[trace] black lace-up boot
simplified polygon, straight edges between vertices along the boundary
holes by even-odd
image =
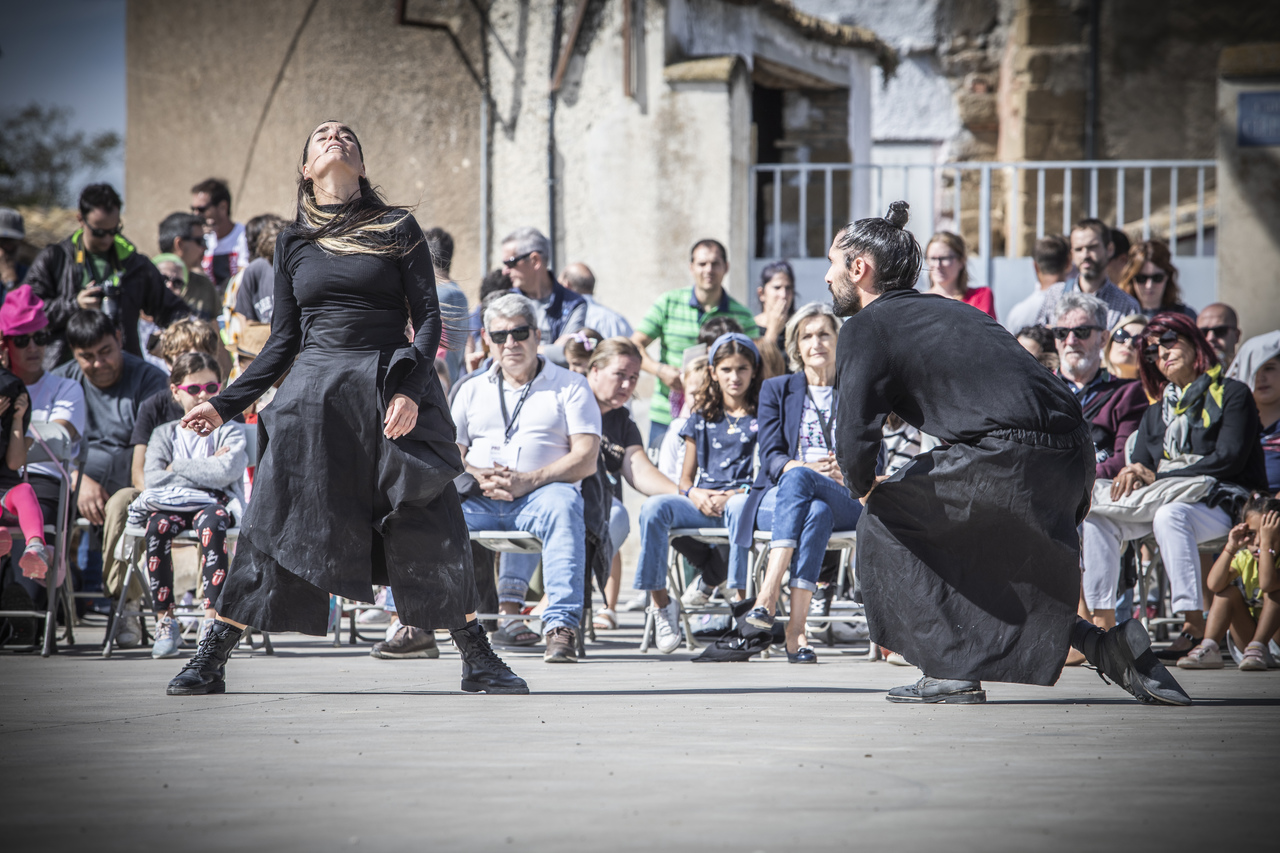
[[[463,628],[450,631],[451,635],[461,654],[463,665],[461,689],[467,692],[484,692],[498,694],[528,694],[529,690],[525,681],[514,674],[490,646],[486,632],[475,620]]]
[[[168,684],[167,695],[200,695],[225,693],[225,663],[241,638],[244,631],[226,622],[216,621],[204,634],[196,652],[188,661],[181,672]]]
[[[1086,656],[1087,661],[1106,679],[1112,681],[1135,697],[1139,701],[1147,704],[1190,705],[1192,700],[1151,650],[1147,629],[1137,620],[1129,620],[1104,632],[1079,617],[1072,630],[1072,645]]]

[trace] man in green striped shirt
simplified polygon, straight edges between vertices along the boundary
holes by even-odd
[[[704,322],[714,316],[727,315],[739,323],[747,335],[754,339],[760,334],[751,312],[723,289],[722,282],[729,268],[725,247],[716,240],[704,239],[695,244],[691,252],[690,269],[694,279],[694,286],[665,292],[655,303],[639,324],[632,338],[642,351],[642,370],[655,375],[659,381],[650,408],[649,448],[658,447],[672,419],[678,412],[671,412],[671,391],[681,391],[681,368],[685,349],[696,344],[699,331]],[[660,341],[660,355],[656,361],[648,355],[646,348],[655,340]]]

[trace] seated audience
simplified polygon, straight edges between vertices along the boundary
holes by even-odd
[[[1249,339],[1242,347],[1227,373],[1229,377],[1246,383],[1251,388],[1262,426],[1261,437],[1266,467],[1269,494],[1280,496],[1280,331],[1274,331]]]
[[[615,337],[606,340],[594,348],[586,370],[586,376],[601,413],[602,432],[600,462],[612,485],[609,530],[611,554],[609,578],[605,591],[605,606],[595,614],[595,627],[606,629],[617,628],[616,610],[621,580],[620,549],[630,531],[630,520],[621,500],[621,483],[625,480],[634,490],[647,497],[678,494],[678,486],[659,471],[649,459],[639,429],[626,407],[639,379],[641,358],[638,348],[627,338]]]
[[[1105,269],[1108,280],[1116,282],[1120,280],[1129,261],[1128,253],[1132,244],[1126,233],[1122,229],[1112,228],[1109,231],[1112,247],[1111,258]]]
[[[214,282],[220,293],[225,292],[230,279],[248,265],[250,253],[245,225],[234,221],[231,215],[231,193],[226,182],[216,178],[209,178],[192,187],[191,212],[203,218],[206,232],[206,249],[203,261],[204,273]]]
[[[464,365],[465,375],[477,370],[489,355],[483,339],[483,314],[487,305],[496,297],[510,292],[510,283],[502,269],[498,268],[488,273],[481,282],[479,302],[471,314],[469,332],[464,351]]]
[[[1148,402],[1140,382],[1112,377],[1102,366],[1102,352],[1106,340],[1106,306],[1095,297],[1077,291],[1065,295],[1056,306],[1054,333],[1060,366],[1058,373],[1068,384],[1082,405],[1096,449],[1096,476],[1100,479],[1112,479],[1125,465],[1125,449],[1128,438],[1137,428],[1148,407]]]
[[[668,430],[673,414],[679,412],[680,375],[684,367],[686,350],[696,344],[703,325],[717,316],[726,315],[737,322],[748,337],[759,336],[759,331],[749,310],[730,296],[723,286],[723,280],[729,269],[726,249],[719,241],[704,238],[695,244],[690,253],[690,269],[694,286],[668,291],[658,298],[637,327],[632,339],[641,350],[644,360],[643,370],[658,379],[649,409],[650,425],[648,444],[650,448],[660,447],[664,433]],[[655,341],[660,342],[658,360],[650,358],[646,349]]]
[[[693,410],[693,403],[701,386],[706,382],[708,367],[707,357],[703,355],[690,360],[681,374],[683,389],[681,405],[676,416],[671,420],[670,429],[664,435],[659,449],[657,466],[663,474],[674,482],[678,482],[682,473],[685,453],[685,442],[680,432]]]
[[[1096,296],[1108,306],[1108,328],[1114,328],[1122,317],[1141,312],[1139,303],[1134,297],[1122,291],[1107,277],[1108,264],[1115,256],[1115,245],[1111,237],[1112,229],[1096,218],[1085,218],[1076,222],[1069,235],[1072,262],[1078,273],[1062,283],[1053,285],[1046,291],[1037,323],[1051,324],[1055,304],[1065,293],[1077,290]]]
[[[559,283],[549,266],[550,246],[546,237],[537,228],[525,227],[508,234],[502,241],[503,270],[513,291],[523,295],[534,303],[543,342],[541,351],[559,363],[563,360],[560,350],[568,336],[584,326],[587,309],[586,300]]]
[[[754,343],[742,333],[729,333],[714,341],[708,355],[708,380],[695,399],[691,415],[679,432],[687,444],[678,494],[650,497],[643,506],[640,522],[640,557],[633,588],[649,592],[652,602],[647,612],[655,623],[657,648],[664,653],[672,653],[679,645],[683,635],[679,622],[680,602],[670,598],[667,589],[668,532],[674,528],[725,526],[725,506],[731,497],[748,489],[753,480],[754,456],[758,435],[756,414],[762,380],[760,355]],[[725,577],[709,577],[705,567],[700,579],[704,589],[713,589],[725,581]],[[740,549],[731,549],[729,573],[739,577],[746,571],[733,565]]]
[[[153,430],[146,454],[145,487],[129,507],[130,517],[146,529],[145,552],[149,581],[157,622],[152,658],[176,657],[182,644],[181,632],[173,613],[176,602],[172,556],[173,538],[187,529],[198,531],[207,627],[215,617],[217,600],[228,567],[227,530],[236,523],[244,508],[243,479],[247,462],[245,438],[242,425],[230,421],[204,437],[182,428],[179,420],[173,420]],[[216,360],[209,354],[193,352],[178,357],[170,374],[170,392],[185,413],[216,395],[221,388],[221,375]]]
[[[1139,379],[1139,363],[1144,342],[1144,333],[1147,326],[1147,317],[1142,314],[1135,314],[1122,318],[1111,330],[1103,355],[1104,366],[1114,376],[1125,379]]]
[[[1222,365],[1229,366],[1234,359],[1241,337],[1237,314],[1231,306],[1221,303],[1214,303],[1205,307],[1196,318],[1196,324],[1213,349]]]
[[[177,212],[169,215],[160,223],[158,239],[160,254],[151,259],[164,276],[168,285],[187,305],[192,315],[204,320],[212,320],[221,312],[217,290],[212,281],[203,274],[201,265],[204,249],[204,236],[201,218],[192,214]],[[163,269],[161,259],[177,263],[181,268],[180,275],[174,276],[174,270]]]
[[[1069,244],[1065,238],[1059,235],[1048,235],[1037,240],[1033,249],[1032,258],[1038,288],[1010,310],[1004,322],[1005,327],[1015,331],[1030,326],[1034,326],[1049,288],[1064,281],[1071,265]]]
[[[461,288],[451,278],[451,265],[454,252],[454,239],[444,228],[433,227],[423,233],[431,253],[436,281],[437,298],[440,306],[443,329],[440,348],[448,367],[450,381],[456,380],[463,372],[465,338],[468,326],[468,301]]]
[[[1015,335],[1018,342],[1043,365],[1051,370],[1056,371],[1059,366],[1059,362],[1052,333],[1047,326],[1036,325],[1022,328]]]
[[[274,276],[273,267],[275,247],[280,233],[287,223],[284,219],[273,214],[264,214],[250,219],[245,228],[249,258],[246,266],[231,279],[224,302],[247,321],[253,323],[270,324],[274,313]]]
[[[1129,250],[1128,261],[1118,285],[1121,290],[1137,299],[1145,316],[1150,317],[1162,312],[1184,313],[1195,321],[1196,312],[1181,302],[1181,296],[1177,281],[1177,270],[1172,262],[1168,245],[1162,241],[1148,240],[1133,245]]]
[[[161,328],[189,312],[185,302],[168,287],[156,267],[120,234],[122,200],[109,184],[94,184],[85,188],[79,199],[77,218],[80,228],[64,241],[45,247],[31,265],[24,283],[30,284],[34,295],[43,300],[50,342],[46,350],[46,367],[51,369],[68,361],[72,357],[64,338],[69,319],[79,310],[101,310],[116,321],[121,331],[121,347],[132,356],[143,356],[138,333],[139,314],[144,312]]]
[[[26,236],[24,219],[21,213],[13,208],[0,206],[0,294],[7,293],[23,281],[29,267],[20,256]]]
[[[605,338],[618,337],[629,337],[634,333],[631,324],[623,315],[597,302],[594,297],[596,284],[595,276],[584,263],[570,263],[562,270],[559,280],[563,286],[582,297],[587,303],[584,325],[600,332]]]
[[[1265,671],[1275,665],[1267,648],[1280,628],[1280,576],[1276,567],[1276,554],[1280,546],[1280,500],[1260,494],[1250,501],[1243,510],[1240,523],[1231,529],[1226,546],[1211,569],[1205,584],[1214,595],[1209,612],[1203,639],[1176,664],[1182,669],[1219,669],[1225,666],[1219,645],[1225,642],[1229,631],[1235,646],[1243,651],[1238,669],[1244,671]]]
[[[588,365],[591,359],[595,348],[604,340],[604,336],[592,328],[585,327],[572,334],[564,346],[564,354],[567,365],[572,371],[581,375],[586,375]]]
[[[931,287],[928,292],[964,302],[985,312],[994,319],[996,318],[993,293],[989,287],[970,287],[968,281],[966,245],[960,235],[945,231],[934,234],[926,246],[925,257]]]
[[[790,663],[817,663],[817,659],[805,636],[806,616],[819,579],[831,532],[855,528],[861,513],[861,503],[846,490],[835,455],[834,426],[838,403],[834,386],[836,345],[840,322],[826,305],[814,303],[801,308],[786,326],[786,349],[794,374],[766,380],[761,389],[758,419],[760,470],[749,494],[731,497],[726,509],[727,523],[740,557],[732,562],[739,572],[730,578],[729,587],[743,591],[747,585],[746,571],[754,528],[772,531],[766,575],[757,594],[756,605],[745,617],[756,628],[772,628],[784,574],[790,570],[790,606],[786,632],[787,655]]]
[[[790,264],[784,260],[767,264],[762,271],[757,290],[757,297],[762,309],[754,318],[761,335],[757,342],[762,358],[765,380],[788,373],[785,352],[785,326],[795,312],[795,274]]]
[[[583,602],[585,525],[578,482],[596,472],[600,440],[600,413],[585,379],[538,356],[540,337],[537,309],[532,301],[515,293],[495,299],[486,309],[484,338],[496,356],[492,368],[458,388],[451,408],[466,469],[476,483],[464,491],[463,510],[470,529],[532,531],[542,542],[543,583],[550,601],[542,615],[546,645],[544,660],[550,663],[576,662],[575,641]],[[504,564],[498,583],[500,613],[518,614],[523,606],[533,568],[526,561],[516,564],[529,570],[517,573]],[[529,645],[528,630],[518,618],[505,623],[494,636],[495,645]]]
[[[9,369],[24,385],[29,401],[29,423],[58,423],[66,432],[69,440],[78,441],[85,433],[85,394],[77,383],[44,371],[45,349],[50,339],[47,329],[48,323],[41,301],[36,298],[29,286],[22,285],[10,292],[0,307],[0,333],[3,337],[3,350]],[[55,462],[25,463],[22,472],[25,478],[16,475],[16,468],[4,474],[0,488],[13,489],[23,482],[33,491],[44,519],[56,519],[63,471]],[[4,583],[16,582],[35,605],[42,606],[45,594],[43,586],[20,571],[20,561],[10,561],[10,573]]]
[[[1140,375],[1147,394],[1158,401],[1147,409],[1138,429],[1130,463],[1111,482],[1110,497],[1114,502],[1161,479],[1207,476],[1215,482],[1205,498],[1195,502],[1171,501],[1158,506],[1151,521],[1119,521],[1100,513],[1097,501],[1083,523],[1082,538],[1085,594],[1098,620],[1115,607],[1122,544],[1154,533],[1171,590],[1173,611],[1184,616],[1183,632],[1168,652],[1179,656],[1190,650],[1204,633],[1201,567],[1197,544],[1226,536],[1232,525],[1232,516],[1253,490],[1266,487],[1266,474],[1259,437],[1260,427],[1257,411],[1247,385],[1225,377],[1212,349],[1189,317],[1174,312],[1154,316],[1146,332]]]

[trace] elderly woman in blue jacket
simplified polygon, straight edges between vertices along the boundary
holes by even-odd
[[[729,501],[725,518],[736,549],[750,549],[754,529],[771,529],[772,536],[766,575],[758,594],[755,607],[746,617],[751,626],[772,628],[784,576],[790,568],[790,616],[785,634],[789,663],[816,663],[816,657],[805,636],[806,617],[832,531],[855,528],[862,505],[849,494],[836,461],[833,434],[837,401],[834,388],[836,347],[840,322],[827,304],[813,303],[800,308],[786,325],[785,338],[788,360],[795,373],[767,380],[762,387],[758,412],[760,470],[749,494]],[[746,587],[745,559],[731,561],[739,569],[728,585],[739,590]]]

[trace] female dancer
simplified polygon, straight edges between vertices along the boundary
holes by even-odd
[[[329,593],[372,602],[372,583],[392,586],[401,623],[426,630],[449,627],[463,659],[462,690],[526,694],[529,688],[495,655],[474,616],[477,599],[466,526],[452,479],[463,471],[445,398],[432,368],[442,329],[430,253],[419,227],[407,211],[386,205],[366,178],[360,143],[349,126],[329,119],[311,132],[303,148],[296,219],[278,238],[274,261],[274,310],[270,340],[237,382],[184,416],[182,424],[204,436],[246,408],[287,371],[289,375],[260,417],[260,456],[253,498],[246,511],[233,564],[221,594],[217,621],[183,671],[168,684],[169,695],[225,693],[224,664],[246,626],[323,635],[328,625]],[[415,330],[412,346],[404,338],[407,318]]]

